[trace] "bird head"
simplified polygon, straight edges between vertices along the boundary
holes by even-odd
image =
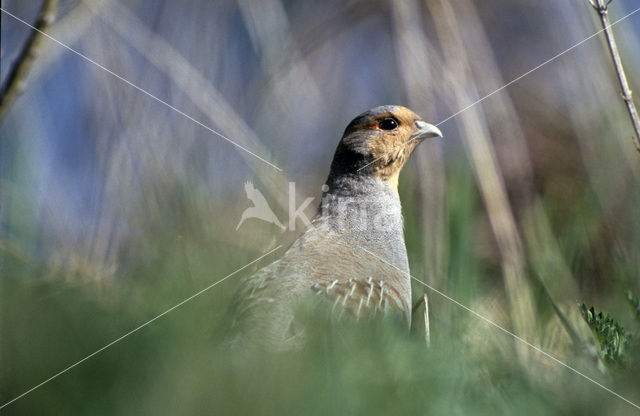
[[[400,171],[415,149],[424,139],[443,136],[440,130],[436,127],[423,121],[418,115],[406,107],[387,105],[373,108],[359,115],[349,123],[337,148],[331,167],[330,176],[351,175],[361,176],[370,175],[376,176],[390,183],[396,189]]]

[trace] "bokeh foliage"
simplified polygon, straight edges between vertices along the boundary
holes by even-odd
[[[0,406],[278,245],[287,246],[301,230],[279,233],[275,226],[253,220],[234,230],[247,203],[243,182],[252,181],[282,219],[287,215],[289,181],[296,183],[296,202],[319,195],[338,137],[351,117],[370,107],[390,103],[406,104],[431,122],[439,122],[600,29],[587,1],[545,3],[527,0],[326,1],[86,1],[62,0],[51,35],[282,168],[281,173],[50,41],[46,44],[23,93],[0,128]],[[603,42],[596,37],[441,125],[446,140],[423,143],[399,179],[412,275],[634,402],[640,404],[639,352],[632,336],[623,365],[600,369],[596,357],[599,346],[576,306],[576,300],[616,317],[618,326],[635,335],[639,331],[623,292],[640,293],[639,159],[628,137],[631,133]],[[1,410],[2,414],[173,414],[177,413],[290,414],[634,414],[637,409],[430,290],[432,347],[426,349],[418,321],[409,333],[390,322],[356,324],[307,315],[310,342],[304,350],[286,353],[239,353],[225,348],[227,309],[237,283],[251,268],[216,286]],[[639,16],[635,15],[614,27],[633,90],[640,80]],[[1,80],[29,30],[3,14]],[[2,7],[29,21],[37,12],[39,2],[4,1]],[[632,1],[615,0],[610,7],[613,21],[636,8]],[[552,299],[578,336],[574,340],[553,310]],[[426,289],[415,281],[415,299]],[[264,266],[282,251],[259,262]]]

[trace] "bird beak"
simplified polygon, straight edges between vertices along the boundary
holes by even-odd
[[[412,134],[411,139],[418,139],[422,140],[427,138],[438,137],[442,138],[443,136],[442,132],[435,126],[420,120],[416,120],[415,124],[418,129],[415,133]]]

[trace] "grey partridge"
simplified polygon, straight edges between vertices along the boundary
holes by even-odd
[[[405,107],[388,105],[374,108],[359,115],[347,126],[335,152],[318,211],[307,230],[295,240],[282,257],[244,280],[234,298],[234,325],[237,342],[287,348],[300,343],[305,330],[296,323],[294,311],[298,302],[314,294],[327,298],[340,313],[347,312],[357,318],[386,311],[397,311],[409,324],[411,311],[411,288],[408,261],[403,232],[403,220],[397,187],[399,174],[404,164],[421,141],[431,137],[443,137],[438,128],[421,120],[419,116]]]

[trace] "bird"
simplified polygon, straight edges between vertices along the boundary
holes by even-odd
[[[321,202],[311,224],[289,247],[281,257],[243,280],[236,291],[231,308],[234,345],[256,346],[287,350],[304,344],[305,330],[296,319],[296,306],[305,299],[315,297],[327,302],[338,315],[350,315],[357,319],[391,313],[398,314],[409,327],[411,318],[411,286],[398,184],[400,171],[416,148],[424,139],[444,136],[437,127],[424,121],[413,110],[397,105],[385,105],[373,108],[355,117],[347,126],[337,146],[323,190]]]

